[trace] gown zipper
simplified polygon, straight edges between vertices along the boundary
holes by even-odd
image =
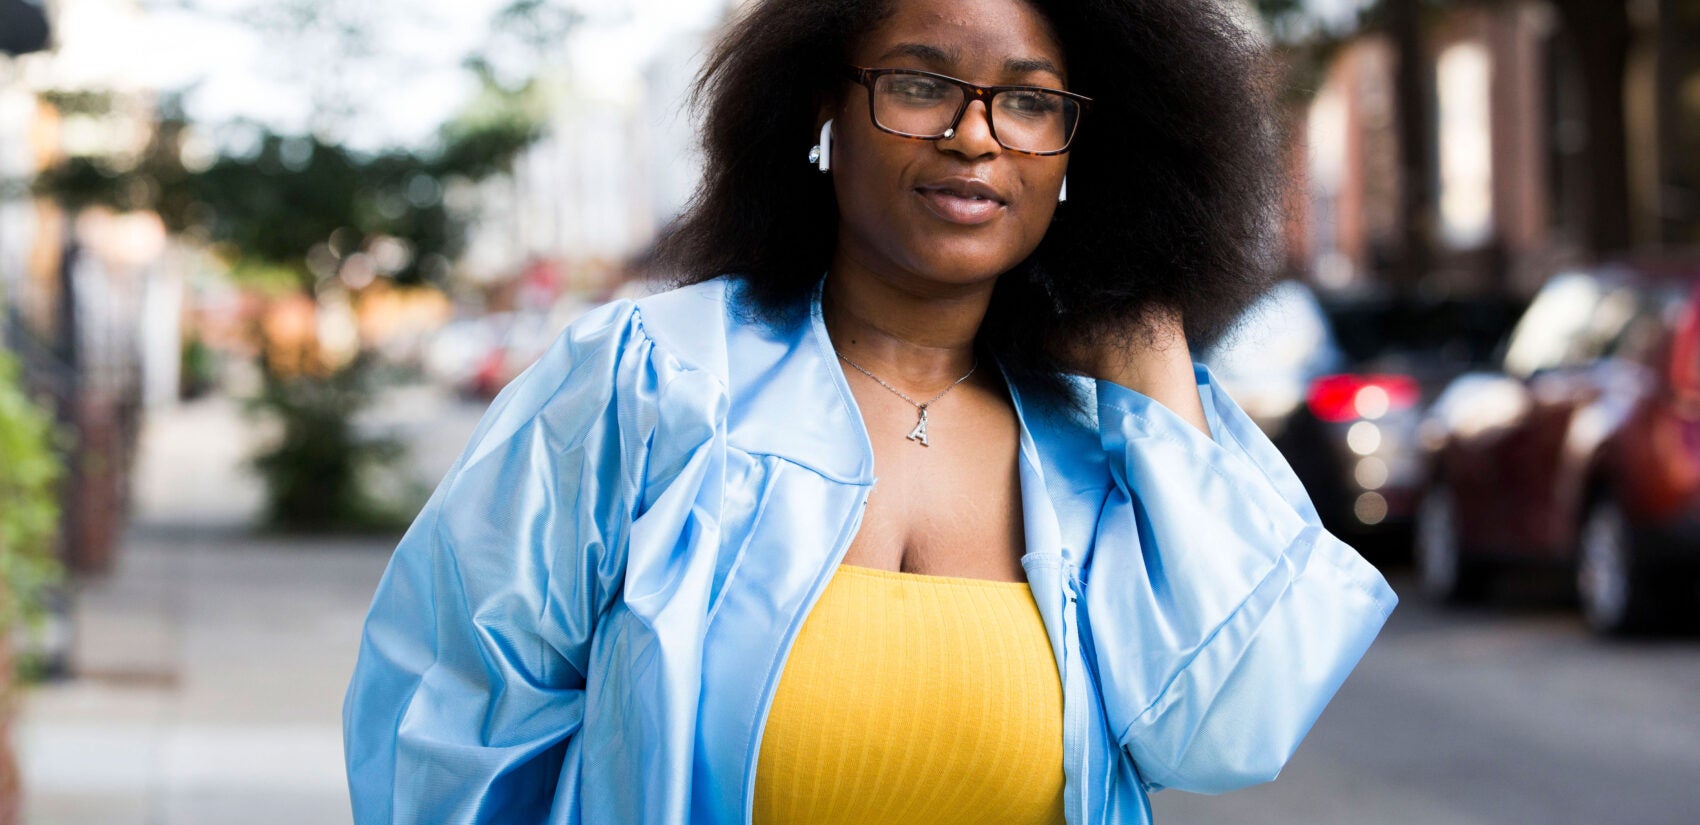
[[[1065,565],[1067,580],[1064,584],[1066,600],[1063,613],[1065,719],[1064,724],[1064,761],[1077,783],[1065,800],[1064,816],[1068,825],[1083,825],[1085,810],[1085,796],[1089,783],[1085,774],[1084,756],[1086,687],[1081,681],[1084,662],[1079,635],[1077,611],[1080,588],[1078,579],[1072,565]]]
[[[755,728],[755,733],[744,779],[742,822],[746,825],[753,825],[754,782],[762,740],[779,680],[803,624],[820,597],[858,531],[872,491],[871,483],[862,492],[851,521],[849,530],[844,534],[827,565],[818,572],[804,605],[781,644],[782,652],[775,667],[769,674],[763,691],[762,706]]]

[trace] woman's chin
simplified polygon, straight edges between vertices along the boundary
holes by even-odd
[[[1008,267],[970,267],[959,262],[939,262],[934,265],[922,265],[913,269],[913,275],[919,281],[937,285],[939,291],[943,293],[953,293],[962,289],[973,291],[993,286]]]
[[[967,286],[991,285],[1002,274],[1018,264],[1023,258],[974,250],[954,250],[950,247],[941,245],[932,250],[911,269],[920,278],[944,284]]]
[[[932,285],[942,293],[956,292],[966,288],[989,287],[1003,273],[1020,263],[1029,253],[1005,243],[995,243],[992,236],[970,237],[916,233],[897,236],[898,243],[874,244],[855,244],[863,254],[846,253],[850,250],[842,244],[839,253],[872,273],[886,273],[882,279],[901,279],[919,285]]]

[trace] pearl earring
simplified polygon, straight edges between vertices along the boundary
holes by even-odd
[[[1061,188],[1059,189],[1058,202],[1065,202],[1067,199],[1067,190],[1066,175],[1062,182]]]
[[[819,142],[810,149],[808,156],[809,162],[817,164],[819,171],[826,172],[830,170],[831,143],[833,119],[828,119],[821,128]]]

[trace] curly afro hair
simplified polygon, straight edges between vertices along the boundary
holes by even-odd
[[[1193,347],[1209,345],[1268,284],[1277,252],[1280,163],[1270,62],[1257,37],[1219,0],[1028,0],[1051,24],[1067,59],[1071,90],[1095,98],[1069,156],[1069,195],[1036,252],[999,280],[979,339],[1012,376],[1060,400],[1070,396],[1059,352],[1111,335],[1128,340],[1146,329],[1140,322],[1153,307],[1180,312]],[[847,93],[841,70],[858,36],[878,23],[894,0],[757,0],[746,5],[707,58],[693,100],[704,112],[705,177],[689,207],[659,244],[658,260],[687,284],[732,272],[746,282],[764,315],[781,319],[803,306],[832,256],[838,218],[830,180],[804,161],[820,107]]]

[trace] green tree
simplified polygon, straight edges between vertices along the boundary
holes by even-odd
[[[440,280],[464,244],[467,217],[448,208],[443,194],[454,186],[510,171],[514,159],[540,136],[549,110],[539,83],[528,79],[550,60],[578,16],[550,0],[515,0],[492,19],[491,46],[463,63],[478,81],[480,92],[461,114],[443,125],[429,146],[358,152],[330,138],[361,118],[359,100],[347,82],[354,66],[382,59],[372,54],[377,8],[361,0],[284,0],[256,4],[239,18],[263,31],[300,68],[315,110],[309,134],[282,134],[255,124],[251,151],[227,151],[206,164],[185,165],[184,148],[194,129],[178,101],[164,101],[148,148],[135,158],[72,157],[37,178],[34,188],[73,209],[91,205],[156,211],[174,233],[195,235],[226,253],[236,278],[278,284],[314,297],[343,262],[381,237],[392,251],[386,273],[402,284]],[[329,371],[276,369],[273,360],[262,355],[263,390],[251,408],[276,419],[282,435],[255,455],[253,465],[266,480],[269,519],[277,526],[300,529],[390,525],[401,512],[372,492],[372,478],[399,457],[400,445],[361,433],[354,422],[369,403],[379,374],[367,353]],[[96,115],[111,108],[112,100],[100,95],[65,92],[54,103]]]

